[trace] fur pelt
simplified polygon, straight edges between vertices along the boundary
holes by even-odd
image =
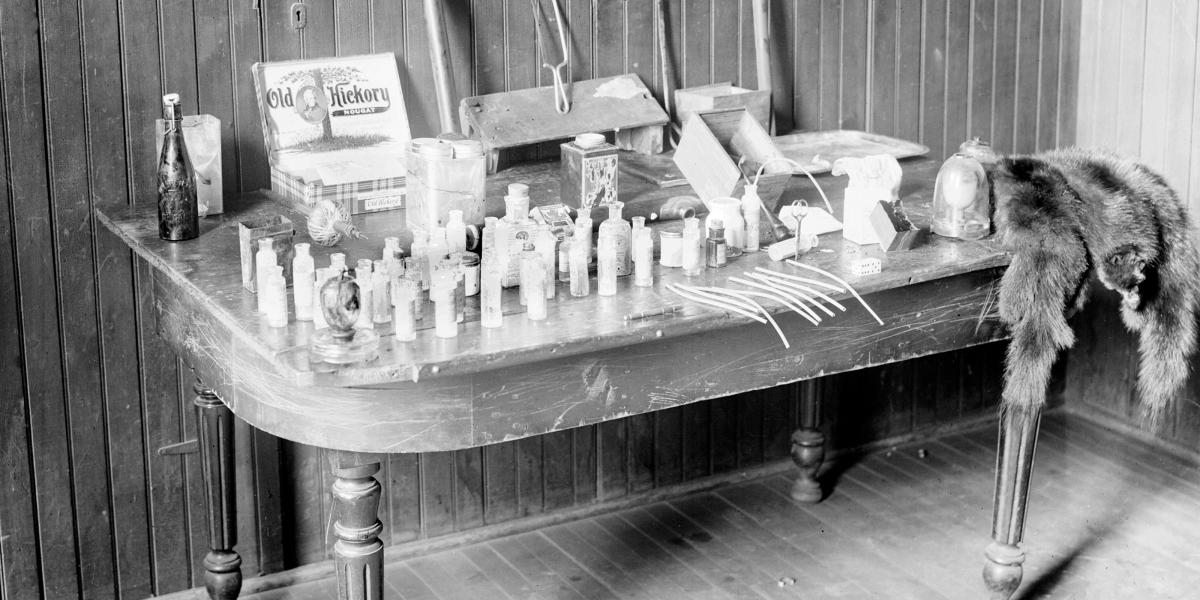
[[[1186,208],[1163,178],[1143,165],[1108,152],[1072,148],[1035,155],[1005,158],[989,169],[993,185],[996,232],[1013,259],[1000,284],[999,309],[1013,336],[1006,357],[1003,399],[1005,408],[1035,409],[1044,403],[1052,366],[1059,351],[1073,346],[1075,338],[1066,318],[1083,306],[1090,277],[1095,274],[1104,286],[1122,295],[1121,314],[1125,326],[1139,335],[1140,363],[1138,386],[1147,418],[1155,422],[1185,381],[1197,337],[1194,316],[1200,282],[1200,265]]]

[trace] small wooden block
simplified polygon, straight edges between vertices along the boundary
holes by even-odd
[[[770,91],[764,90],[751,90],[735,86],[728,82],[720,83],[677,90],[675,94],[675,119],[682,127],[694,113],[729,109],[744,108],[765,129],[769,129],[771,112]]]
[[[881,248],[885,251],[909,250],[919,245],[925,237],[925,231],[914,226],[904,213],[903,208],[891,202],[879,201],[873,209],[869,217],[869,222],[879,241]]]

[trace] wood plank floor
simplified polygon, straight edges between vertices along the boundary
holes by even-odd
[[[834,483],[833,493],[818,505],[797,504],[788,498],[789,478],[768,477],[395,563],[386,568],[387,597],[426,600],[556,599],[897,598],[954,600],[985,597],[979,573],[990,524],[995,432],[990,428],[880,452],[830,467],[826,478]],[[1200,581],[1200,468],[1073,415],[1047,415],[1038,445],[1027,528],[1025,581],[1018,598],[1198,598]],[[250,596],[254,600],[334,598],[335,584],[328,580]]]

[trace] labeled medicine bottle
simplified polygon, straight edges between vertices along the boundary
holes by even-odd
[[[166,130],[163,136],[162,150],[159,158],[157,172],[159,238],[169,241],[182,241],[196,238],[199,234],[199,211],[195,173],[188,154],[184,139],[179,95],[173,93],[163,96],[163,117],[166,122]]]
[[[632,271],[631,248],[632,229],[630,224],[622,218],[623,203],[619,202],[608,203],[609,217],[601,223],[599,230],[599,239],[602,240],[607,237],[611,239],[611,248],[615,255],[616,267],[616,276],[621,277],[630,275]]]

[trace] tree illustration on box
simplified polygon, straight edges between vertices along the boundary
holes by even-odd
[[[333,140],[332,121],[330,117],[330,100],[326,89],[329,84],[358,82],[366,80],[361,71],[355,67],[343,66],[322,66],[307,70],[293,71],[279,79],[280,83],[312,86],[320,92],[320,99],[325,109],[325,114],[321,120],[322,128],[322,140],[327,141]],[[303,98],[298,100],[303,103]]]

